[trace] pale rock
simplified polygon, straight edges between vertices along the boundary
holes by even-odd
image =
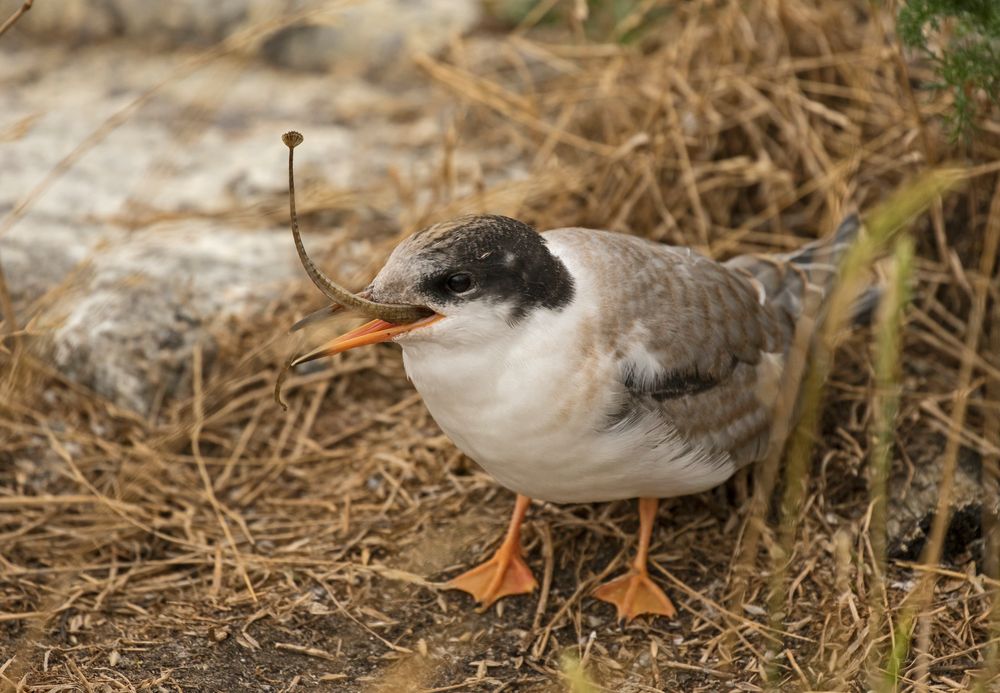
[[[189,373],[193,347],[199,343],[209,359],[215,348],[209,328],[234,315],[259,313],[269,299],[302,274],[287,235],[275,232],[220,229],[210,222],[184,222],[153,226],[93,255],[87,266],[39,320],[40,329],[51,337],[43,342],[57,368],[118,404],[146,414],[160,387],[171,393]]]
[[[275,29],[267,35],[240,43],[237,52],[253,57],[262,57],[284,67],[307,70],[350,69],[362,72],[387,68],[411,51],[437,52],[454,36],[470,30],[480,18],[481,8],[479,0],[213,0],[173,0],[164,3],[145,0],[60,0],[56,2],[35,2],[33,9],[18,22],[17,33],[44,38],[58,38],[73,44],[124,38],[162,49],[187,45],[209,45],[269,23]],[[22,0],[0,0],[0,15],[7,17]]]
[[[287,228],[287,152],[279,137],[286,129],[302,130],[307,140],[296,152],[300,210],[330,206],[319,199],[341,199],[353,215],[378,220],[383,234],[400,214],[387,172],[395,168],[414,183],[420,201],[430,194],[422,179],[440,174],[440,144],[450,116],[448,99],[405,58],[411,50],[436,50],[477,21],[480,4],[474,0],[372,0],[368,2],[318,2],[255,0],[149,2],[145,0],[39,0],[0,44],[0,130],[0,259],[21,325],[32,319],[33,345],[66,376],[139,413],[149,413],[161,388],[168,398],[189,378],[194,345],[202,345],[208,369],[216,346],[213,340],[229,319],[252,320],[297,282],[305,283]],[[334,213],[306,220],[307,245],[331,275],[357,283],[372,260],[375,237],[348,243]],[[276,29],[207,62],[199,58],[208,45],[270,20]],[[482,166],[482,152],[458,151],[455,161],[458,190],[471,190]],[[102,135],[64,172],[58,164],[104,127]],[[280,19],[310,7],[324,10],[283,28]],[[31,198],[27,213],[10,227],[11,213]],[[0,16],[7,16],[20,2],[0,0]],[[330,69],[327,73],[282,69],[273,65]],[[40,196],[31,197],[53,172],[59,174]],[[302,311],[321,305],[320,295]]]

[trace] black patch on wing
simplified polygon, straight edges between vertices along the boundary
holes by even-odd
[[[431,266],[443,269],[424,278],[419,289],[439,303],[454,303],[483,299],[511,307],[510,321],[513,325],[535,307],[558,309],[569,304],[574,294],[573,279],[564,263],[550,252],[543,237],[530,226],[514,219],[496,215],[472,216],[454,230],[427,245],[422,254],[431,259]],[[447,280],[454,272],[467,272],[473,276],[473,289],[460,295],[447,290]]]
[[[648,396],[659,402],[705,392],[721,383],[736,367],[738,360],[734,355],[729,368],[721,375],[701,373],[696,369],[685,370],[681,369],[663,372],[651,381],[646,379],[640,381],[636,376],[635,368],[631,363],[625,366],[622,373],[622,381],[628,391],[635,396]]]
[[[663,373],[653,380],[637,378],[635,365],[628,363],[622,369],[620,379],[625,387],[626,395],[620,404],[607,414],[607,428],[628,428],[642,420],[644,415],[656,410],[655,404],[708,391],[723,382],[738,364],[738,358],[734,355],[728,368],[720,375],[700,373],[697,369],[677,369]]]

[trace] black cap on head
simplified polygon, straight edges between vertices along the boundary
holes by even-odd
[[[558,309],[570,303],[574,294],[573,279],[563,262],[549,251],[543,237],[530,226],[515,219],[497,215],[475,215],[434,225],[414,234],[399,246],[372,287],[377,300],[403,300],[424,305],[444,307],[482,300],[510,307],[509,322],[516,323],[534,308]],[[393,260],[408,269],[395,268]]]

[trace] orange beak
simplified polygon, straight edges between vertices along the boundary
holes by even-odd
[[[394,337],[431,324],[445,317],[437,313],[413,322],[399,325],[393,324],[379,319],[373,320],[360,326],[293,360],[290,365],[293,367],[309,361],[343,352],[354,348],[387,341]]]

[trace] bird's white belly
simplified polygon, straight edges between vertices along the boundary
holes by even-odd
[[[441,350],[405,348],[404,361],[408,373],[433,417],[455,444],[506,487],[530,497],[555,502],[588,502],[640,497],[666,497],[698,492],[721,483],[734,471],[727,458],[708,460],[702,451],[693,451],[670,432],[640,424],[624,430],[608,429],[607,413],[613,406],[614,388],[594,386],[608,383],[614,363],[597,361],[590,372],[581,372],[558,351],[532,350],[531,355],[512,351]]]

